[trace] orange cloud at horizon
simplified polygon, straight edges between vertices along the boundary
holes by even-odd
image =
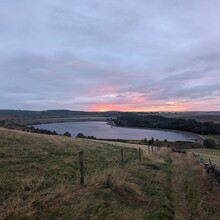
[[[184,111],[188,110],[187,107],[183,106],[172,105],[168,106],[156,106],[138,107],[139,106],[133,107],[128,105],[112,104],[98,104],[89,108],[89,111],[101,112],[110,111],[114,111],[131,112],[144,112],[153,111],[151,112],[158,111]]]

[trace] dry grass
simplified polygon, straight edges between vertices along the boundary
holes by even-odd
[[[142,161],[138,162],[138,151],[139,145],[132,145],[121,143],[67,138],[58,136],[50,136],[0,129],[0,219],[127,219],[218,219],[219,214],[219,190],[214,188],[210,183],[206,174],[190,154],[186,156],[172,153],[166,148],[162,148],[155,154],[150,153],[147,146],[142,146]],[[79,186],[78,150],[84,150],[85,162],[86,184],[83,188]],[[125,165],[123,169],[120,165],[120,148],[125,148]]]

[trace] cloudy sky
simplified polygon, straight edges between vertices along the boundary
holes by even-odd
[[[209,1],[205,0],[119,0],[4,0],[0,0],[0,109],[28,109],[32,110],[63,109],[95,111],[111,110],[132,111],[163,111],[220,110],[220,0]]]

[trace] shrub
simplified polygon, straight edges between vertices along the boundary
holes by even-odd
[[[86,136],[84,134],[80,133],[78,133],[76,137],[79,138],[86,138]]]
[[[91,139],[95,139],[97,138],[93,136],[89,136],[86,138]]]
[[[211,139],[205,139],[203,143],[205,147],[210,148],[216,148],[216,144],[215,140]]]
[[[63,135],[63,136],[70,137],[71,137],[71,134],[69,132],[65,132]]]

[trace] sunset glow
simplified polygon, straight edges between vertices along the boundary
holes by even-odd
[[[133,112],[148,112],[167,111],[175,112],[178,111],[184,111],[189,110],[185,107],[179,106],[151,106],[139,108],[137,106],[136,108],[128,105],[126,106],[114,104],[103,104],[105,105],[100,105],[94,106],[88,110],[91,111],[98,111],[102,112],[109,111],[116,111]]]
[[[0,109],[27,109],[34,110],[61,109],[93,111],[220,111],[220,32],[219,25],[220,15],[219,11],[220,1],[175,1],[171,4],[164,0],[154,1],[141,0],[137,2],[129,0],[119,1],[109,1],[93,0],[75,1],[41,0],[35,1],[34,6],[32,1],[21,0],[17,1],[5,1],[1,2],[0,16],[1,20],[0,25],[1,32],[0,37]]]

